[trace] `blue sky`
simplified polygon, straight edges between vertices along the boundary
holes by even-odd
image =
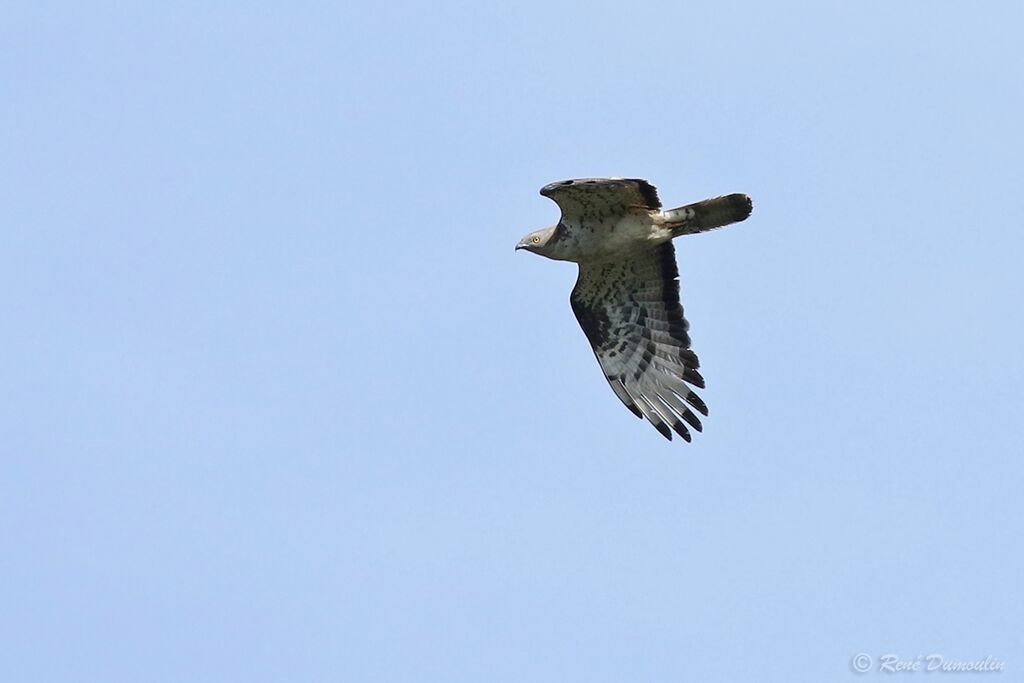
[[[365,3],[26,3],[0,11],[0,200],[2,206],[0,378],[9,401],[0,415],[0,670],[8,681],[845,681],[854,654],[1002,659],[1006,681],[1023,671],[1024,381],[1021,255],[1024,250],[1024,69],[1018,36],[1024,10],[1009,2],[970,12],[951,4],[525,3],[504,7],[443,3]],[[711,415],[693,444],[669,443],[626,411],[608,388],[567,304],[576,269],[512,250],[522,234],[557,221],[557,209],[536,190],[554,179],[607,175],[648,177],[673,206],[732,191],[752,195],[755,214],[742,225],[677,241],[684,304],[703,369]]]

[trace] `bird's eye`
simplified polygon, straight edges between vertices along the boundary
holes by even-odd
[[[535,236],[531,238],[531,242],[535,244],[539,243],[540,239],[540,237],[539,236]]]

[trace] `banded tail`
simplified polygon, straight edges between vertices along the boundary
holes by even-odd
[[[678,208],[662,211],[666,226],[672,230],[673,237],[702,232],[745,220],[752,212],[752,201],[746,194],[731,194],[724,196],[708,199]]]

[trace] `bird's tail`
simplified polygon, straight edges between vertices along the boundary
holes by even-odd
[[[746,194],[732,194],[710,199],[662,212],[666,227],[671,228],[673,237],[702,232],[745,220],[752,212],[752,201]]]

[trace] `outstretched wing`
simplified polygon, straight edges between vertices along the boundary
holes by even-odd
[[[654,186],[642,179],[616,179],[578,179],[557,182],[544,186],[539,193],[555,201],[559,205],[565,222],[614,215],[618,217],[635,210],[649,211],[661,208],[661,204]]]
[[[690,386],[704,388],[697,355],[690,349],[688,327],[679,298],[678,272],[672,242],[666,242],[654,248],[634,251],[617,260],[581,264],[579,277],[570,299],[573,310],[590,343],[612,389],[624,404],[639,417],[646,417],[662,435],[671,440],[673,430],[688,442],[692,439],[687,425],[698,432],[702,430],[701,422],[691,408],[707,416],[707,407]]]

